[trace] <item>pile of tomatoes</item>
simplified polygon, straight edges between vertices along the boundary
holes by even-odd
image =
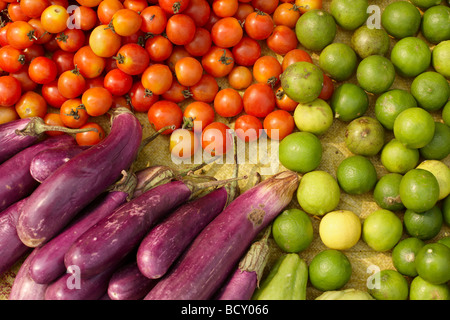
[[[92,118],[106,114],[111,108],[126,107],[137,113],[147,113],[149,122],[157,130],[173,124],[178,130],[167,130],[162,133],[171,135],[171,150],[186,137],[180,130],[187,130],[189,139],[199,139],[200,145],[214,155],[226,153],[230,146],[229,126],[215,118],[233,118],[236,135],[246,141],[256,140],[264,129],[270,138],[281,139],[294,130],[293,112],[297,104],[284,94],[279,82],[279,76],[289,64],[298,61],[312,61],[310,54],[298,47],[298,41],[294,30],[296,21],[305,11],[323,6],[319,0],[43,0],[0,0],[2,12],[2,26],[0,30],[0,124],[19,118],[40,116],[49,124],[74,128],[95,127],[99,130],[77,134],[78,144],[91,145],[103,139],[105,132]],[[332,95],[333,84],[326,75],[321,98],[326,99]],[[188,150],[178,148],[180,157],[191,156]],[[271,136],[272,129],[277,129],[277,136]]]

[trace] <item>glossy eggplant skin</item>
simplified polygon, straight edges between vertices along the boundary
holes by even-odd
[[[142,126],[134,114],[126,108],[116,108],[111,120],[111,129],[107,137],[95,145],[81,153],[57,169],[50,177],[40,184],[28,199],[23,208],[18,221],[17,230],[20,238],[27,246],[36,247],[48,241],[57,234],[86,206],[91,202],[107,188],[117,181],[123,170],[128,170],[137,156],[142,138]]]
[[[21,151],[37,142],[43,136],[42,134],[37,136],[33,135],[18,135],[15,130],[21,130],[25,128],[30,122],[34,121],[34,118],[22,118],[2,124],[0,126],[0,163],[2,163]]]

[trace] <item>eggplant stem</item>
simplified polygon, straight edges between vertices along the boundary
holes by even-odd
[[[97,132],[99,131],[95,128],[74,129],[60,126],[53,126],[45,124],[42,118],[37,117],[32,119],[26,127],[20,130],[19,129],[14,132],[18,135],[25,136],[38,136],[47,131],[57,131],[64,132],[69,134],[73,134],[92,131]]]
[[[188,187],[192,190],[192,194],[196,193],[198,191],[209,188],[217,187],[229,184],[239,180],[247,179],[248,177],[246,174],[245,176],[216,181],[212,181],[199,183],[195,184],[189,181],[185,181]]]
[[[108,188],[107,191],[110,192],[118,191],[127,193],[128,194],[127,199],[127,201],[131,200],[132,197],[137,184],[137,179],[136,175],[132,172],[130,171],[122,170],[122,178]]]

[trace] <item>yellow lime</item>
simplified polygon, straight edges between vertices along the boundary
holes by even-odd
[[[350,210],[338,210],[327,213],[321,220],[319,227],[319,234],[322,241],[329,249],[346,250],[354,246],[359,241],[361,234],[361,222],[358,216]]]
[[[432,173],[437,180],[439,185],[439,196],[438,200],[442,200],[450,194],[450,168],[443,162],[439,160],[425,160],[419,164],[416,168],[419,169],[423,169],[428,171]]]

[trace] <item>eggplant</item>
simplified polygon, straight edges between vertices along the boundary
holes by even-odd
[[[19,215],[20,209],[23,205],[26,199],[22,199],[9,207],[0,213],[0,275],[11,268],[20,258],[30,250],[30,248],[24,245],[19,238],[16,231],[16,225]]]
[[[30,195],[36,189],[39,184],[30,174],[30,164],[34,156],[40,152],[48,149],[63,146],[76,146],[76,141],[71,135],[62,135],[46,139],[27,148],[21,151],[0,165],[0,212],[12,204]]]
[[[89,148],[89,146],[83,146],[78,145],[74,146],[69,146],[54,148],[48,150],[42,151],[35,155],[31,162],[30,167],[30,173],[35,180],[41,183],[49,176],[58,168],[65,163],[83,151]]]
[[[22,209],[17,226],[18,236],[27,246],[34,247],[40,246],[56,235],[86,206],[102,193],[120,177],[122,170],[127,170],[132,164],[137,156],[142,137],[142,127],[135,115],[128,109],[119,107],[111,111],[111,129],[107,137],[97,144],[82,152],[60,167],[47,179],[40,184],[30,196]]]
[[[259,232],[269,224],[291,201],[299,182],[299,175],[291,171],[283,171],[261,182],[257,185],[249,189],[236,198],[227,208],[205,227],[186,250],[166,276],[159,280],[153,289],[146,295],[145,300],[200,300],[209,299],[217,292]]]
[[[141,300],[157,282],[157,280],[145,277],[140,271],[136,261],[132,261],[116,270],[109,281],[108,288],[108,295],[111,300]]]

